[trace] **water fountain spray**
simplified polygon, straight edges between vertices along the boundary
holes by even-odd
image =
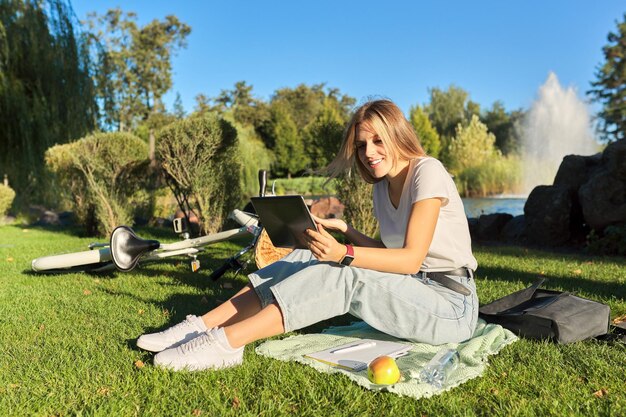
[[[523,190],[527,196],[536,185],[551,185],[563,157],[570,154],[589,155],[599,152],[600,148],[594,137],[591,126],[589,112],[587,106],[577,95],[576,91],[573,87],[563,88],[560,84],[556,75],[551,71],[546,81],[539,89],[538,96],[522,122],[522,147],[524,178]]]

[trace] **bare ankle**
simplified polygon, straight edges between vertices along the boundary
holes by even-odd
[[[237,337],[236,331],[235,333],[230,327],[225,327],[224,330],[224,334],[229,344],[233,349],[237,349],[243,346],[245,346],[246,342]]]

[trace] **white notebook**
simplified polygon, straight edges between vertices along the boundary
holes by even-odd
[[[330,365],[356,371],[366,369],[369,363],[376,358],[380,356],[389,356],[395,358],[405,355],[412,347],[412,345],[402,343],[369,339],[361,339],[324,350],[304,355],[304,357],[310,358]]]

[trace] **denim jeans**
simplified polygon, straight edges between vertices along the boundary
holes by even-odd
[[[248,276],[250,281],[261,301],[263,307],[276,301],[283,315],[284,327],[287,332],[299,329],[332,317],[349,313],[361,319],[378,330],[399,338],[436,345],[451,342],[458,342],[469,339],[474,332],[478,315],[478,300],[473,278],[450,276],[471,290],[471,295],[465,296],[442,286],[434,281],[420,279],[421,274],[411,275],[388,273],[319,261],[307,250],[295,250],[284,258]]]

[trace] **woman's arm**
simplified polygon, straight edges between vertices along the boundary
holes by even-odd
[[[316,216],[312,215],[317,224],[321,224],[325,229],[332,230],[342,233],[350,242],[357,246],[384,248],[385,246],[381,241],[368,236],[355,229],[344,221],[340,219],[323,219]]]
[[[413,274],[418,272],[431,244],[442,201],[438,198],[431,198],[419,201],[413,204],[407,226],[404,247],[395,249],[388,248],[355,246],[354,251],[355,256],[351,266],[353,266],[387,272],[406,274]],[[342,259],[346,252],[345,246],[337,242],[324,228],[320,222],[319,231],[307,230],[307,234],[311,250],[316,258],[322,261],[331,261],[338,262]]]

